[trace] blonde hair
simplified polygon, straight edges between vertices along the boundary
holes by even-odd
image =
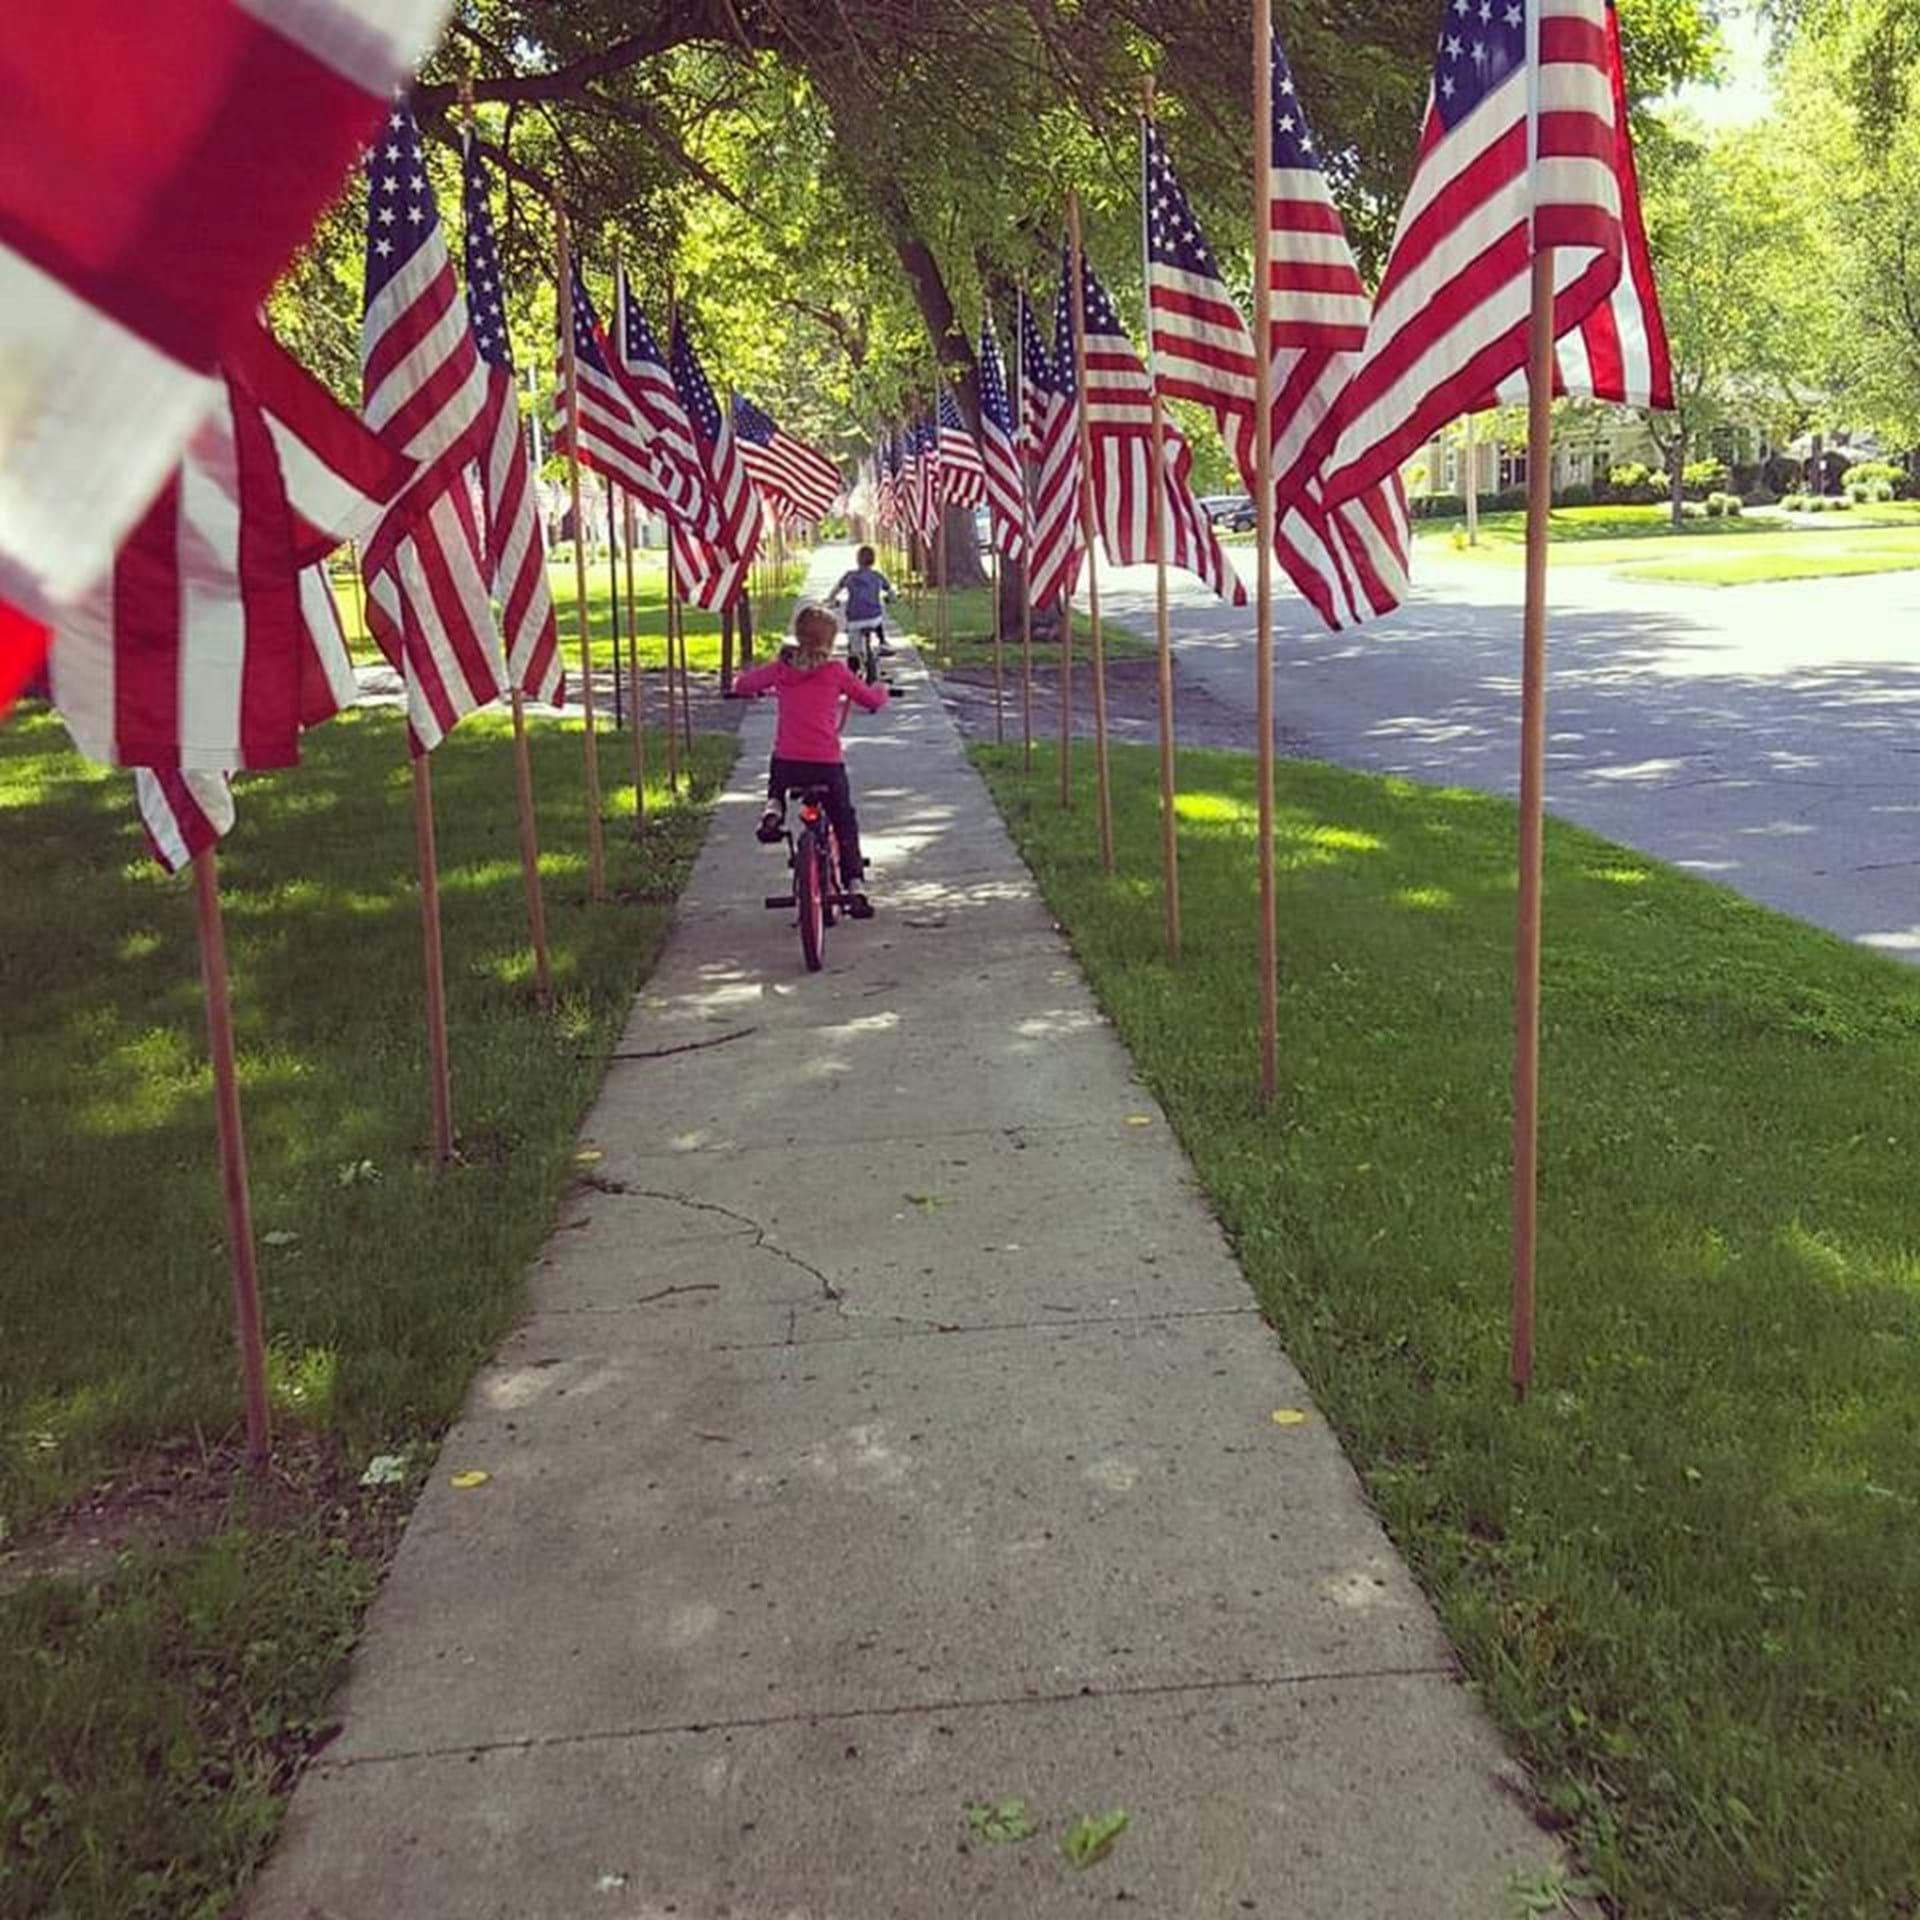
[[[811,603],[797,610],[794,621],[794,634],[797,656],[794,664],[804,671],[810,671],[827,663],[831,657],[839,629],[835,616],[827,608]]]

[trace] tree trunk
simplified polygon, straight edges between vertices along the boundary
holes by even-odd
[[[1684,472],[1688,437],[1682,432],[1677,434],[1669,453],[1671,524],[1677,530],[1684,525]]]
[[[740,615],[739,627],[741,664],[744,669],[753,665],[755,629],[751,595],[742,595],[739,603]]]
[[[946,574],[944,581],[939,576],[940,543],[936,541],[927,574],[933,584],[958,589],[984,586],[989,579],[979,549],[973,509],[949,505],[944,510],[944,539]]]
[[[720,693],[722,698],[728,697],[731,691],[734,669],[735,626],[734,605],[728,605],[721,614]],[[744,594],[736,604],[746,604]]]
[[[1825,456],[1824,435],[1815,431],[1811,436],[1809,469],[1808,474],[1808,491],[1815,495],[1825,495]]]

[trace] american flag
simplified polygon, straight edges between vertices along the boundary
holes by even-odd
[[[771,415],[740,394],[733,400],[733,422],[742,455],[752,476],[771,505],[789,510],[800,522],[825,518],[846,491],[840,469],[816,448],[781,428]]]
[[[1019,431],[1023,458],[1030,462],[1036,459],[1051,405],[1050,358],[1024,286],[1019,290],[1016,345],[1020,377]]]
[[[60,612],[47,661],[52,698],[81,752],[105,764],[212,773],[295,764],[300,730],[338,711],[356,692],[322,562],[335,545],[368,532],[411,471],[257,326],[238,344],[222,381],[220,402],[191,437],[184,458],[121,546],[108,578]]]
[[[763,517],[759,499],[738,448],[729,413],[722,410],[681,318],[675,317],[671,365],[676,387],[694,431],[710,498],[714,501],[720,523],[717,537],[701,540],[675,526],[672,556],[681,589],[692,604],[711,611],[726,610],[737,596],[760,543]]]
[[[510,684],[535,699],[557,705],[564,697],[565,679],[546,567],[546,547],[535,500],[505,316],[501,266],[491,213],[488,169],[470,134],[464,152],[464,201],[468,304],[476,349],[486,368],[495,421],[482,470],[485,548],[494,590],[502,606]]]
[[[612,370],[606,337],[575,259],[572,265],[571,318],[574,372],[578,383],[578,462],[634,496],[649,510],[681,522],[701,516],[705,509],[704,489],[688,470],[664,458],[662,438],[638,415],[629,384]],[[565,343],[560,349],[554,432],[556,446],[564,452],[571,447],[574,406],[566,385]]]
[[[1082,295],[1085,328],[1086,406],[1091,442],[1095,515],[1104,545],[1115,565],[1137,564],[1153,558],[1155,501],[1151,389],[1145,368],[1124,329],[1112,301],[1083,254]],[[1245,586],[1221,546],[1215,529],[1197,503],[1190,484],[1191,452],[1175,423],[1165,421],[1163,478],[1168,565],[1196,573],[1220,596],[1238,605],[1246,601]]]
[[[1627,265],[1609,299],[1595,306],[1584,321],[1557,342],[1555,392],[1670,412],[1674,407],[1671,356],[1653,274],[1632,149],[1616,6],[1608,0],[1606,22],[1614,99],[1615,165],[1620,182]],[[1496,398],[1501,404],[1518,405],[1526,400],[1526,375],[1523,368],[1503,382]]]
[[[987,497],[996,544],[1004,557],[1017,563],[1023,556],[1026,498],[1003,359],[989,313],[983,315],[979,354],[981,449]]]
[[[1614,296],[1628,259],[1623,203],[1633,189],[1621,166],[1629,144],[1618,118],[1618,49],[1605,0],[1453,0],[1438,42],[1434,80],[1412,183],[1374,306],[1364,353],[1339,409],[1340,430],[1323,481],[1330,502],[1354,497],[1392,474],[1435,433],[1526,366],[1534,249],[1555,250],[1555,336],[1572,334]],[[1537,159],[1530,156],[1530,99],[1538,97]]]
[[[506,669],[495,626],[469,472],[490,453],[495,409],[447,247],[416,124],[405,106],[396,106],[366,161],[369,189],[362,365],[365,419],[389,447],[419,462],[419,474],[382,522],[364,556],[368,624],[387,658],[405,674],[413,752],[429,752],[463,716],[506,691]]]
[[[924,541],[929,543],[936,537],[939,515],[939,450],[937,434],[930,420],[923,416],[910,422],[906,429],[906,450],[904,477],[910,528]]]
[[[875,507],[873,516],[882,527],[897,528],[900,524],[900,504],[898,492],[898,452],[897,437],[889,428],[877,441],[873,454]]]
[[[1327,442],[1329,412],[1344,387],[1366,324],[1367,298],[1278,42],[1273,42],[1272,288],[1274,551],[1283,568],[1327,626],[1337,629],[1392,609],[1404,594],[1409,534],[1396,480],[1373,491],[1378,496],[1330,513],[1317,492],[1318,463]],[[1152,368],[1165,393],[1209,406],[1228,440],[1250,494],[1256,490],[1256,368],[1254,340],[1205,240],[1155,124],[1142,122]]]
[[[970,509],[983,503],[986,496],[986,477],[979,450],[964,421],[953,393],[943,383],[937,393],[936,410],[939,457],[938,491],[940,502]]]
[[[231,831],[237,818],[229,774],[203,770],[158,770],[142,767],[135,770],[135,800],[151,855],[169,874],[178,872]],[[353,704],[359,695],[351,657],[330,579],[323,566],[310,566],[299,575],[299,594],[307,615],[301,641],[302,726],[312,726]]]
[[[216,371],[288,258],[307,237],[403,75],[432,43],[448,10],[444,0],[204,0],[164,5],[77,0],[59,7],[9,6],[0,69],[0,527],[0,593],[41,616],[104,576],[125,536],[167,480],[197,424],[223,402]]]
[[[651,454],[664,488],[676,504],[669,516],[706,540],[717,537],[721,526],[718,509],[710,491],[703,454],[672,374],[623,265],[617,272],[615,367],[640,423],[651,435]]]
[[[1033,604],[1044,607],[1057,598],[1069,600],[1077,585],[1084,548],[1080,524],[1081,468],[1071,314],[1064,276],[1056,305],[1055,350],[1049,356],[1023,292],[1021,301],[1023,385],[1029,407],[1039,395],[1037,434],[1033,454],[1033,546],[1030,575]]]

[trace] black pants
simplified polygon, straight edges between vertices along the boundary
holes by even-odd
[[[769,801],[783,807],[788,789],[816,786],[825,789],[827,811],[838,840],[843,881],[848,888],[855,887],[866,869],[860,852],[858,822],[844,764],[820,763],[784,758],[775,753],[770,762],[768,784]]]

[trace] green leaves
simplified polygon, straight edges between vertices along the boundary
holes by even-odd
[[[969,1803],[965,1810],[969,1826],[976,1837],[989,1844],[1002,1845],[1018,1844],[1032,1837],[1040,1829],[1025,1801],[1016,1795],[993,1802]]]
[[[1123,1810],[1115,1810],[1102,1815],[1085,1815],[1077,1819],[1069,1829],[1063,1841],[1063,1852],[1075,1867],[1084,1870],[1106,1858],[1130,1824],[1130,1815]]]

